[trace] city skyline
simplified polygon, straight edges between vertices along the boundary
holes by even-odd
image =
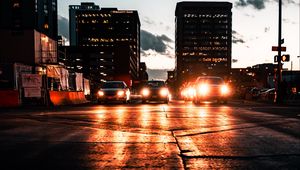
[[[233,3],[233,37],[232,52],[233,68],[253,66],[253,65],[263,63],[273,63],[273,58],[277,53],[271,51],[271,47],[277,45],[278,27],[278,4],[275,0],[271,1],[258,0],[258,1],[231,0],[227,2]],[[148,68],[153,69],[174,69],[175,63],[175,14],[176,3],[182,1],[174,0],[168,0],[161,2],[157,0],[151,1],[142,1],[132,0],[113,2],[109,0],[97,1],[99,0],[92,0],[87,2],[93,2],[101,7],[115,7],[121,10],[137,10],[141,21],[141,61],[146,62]],[[288,49],[282,54],[290,54],[293,65],[293,70],[299,69],[299,45],[299,2],[292,0],[283,0],[283,19],[282,36],[285,40],[284,46]],[[82,2],[79,0],[71,1],[58,1],[58,10],[59,20],[68,19],[68,5],[78,5]],[[284,63],[284,68],[291,68],[291,62]]]

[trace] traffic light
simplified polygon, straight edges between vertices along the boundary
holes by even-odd
[[[290,55],[286,54],[287,55],[283,55],[281,56],[281,60],[282,62],[286,62],[290,61]]]

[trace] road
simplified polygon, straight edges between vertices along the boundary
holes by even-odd
[[[209,103],[204,103],[197,105],[180,101],[173,101],[167,105],[158,103],[144,104],[119,104],[97,105],[91,104],[73,107],[69,106],[46,109],[42,108],[0,109],[0,146],[1,160],[0,169],[50,169],[135,169],[139,168],[160,169],[300,169],[300,112],[299,107],[278,106],[238,101],[232,101],[225,105],[220,105]]]

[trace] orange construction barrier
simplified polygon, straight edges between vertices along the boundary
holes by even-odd
[[[85,97],[84,92],[76,92],[58,91],[51,91],[49,92],[50,96],[50,99],[54,106],[55,105],[63,105],[76,104],[80,104],[88,102]]]
[[[19,94],[18,90],[0,90],[0,107],[15,107],[20,106],[19,95]]]

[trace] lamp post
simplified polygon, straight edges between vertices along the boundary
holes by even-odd
[[[276,95],[277,93],[276,102],[277,103],[282,103],[282,95],[281,88],[282,74],[281,55],[281,45],[282,41],[281,39],[282,23],[282,0],[279,0],[279,12],[278,29],[278,59],[277,74],[278,72],[277,86]]]
[[[299,71],[300,69],[300,56],[297,56],[298,59],[299,57]]]

